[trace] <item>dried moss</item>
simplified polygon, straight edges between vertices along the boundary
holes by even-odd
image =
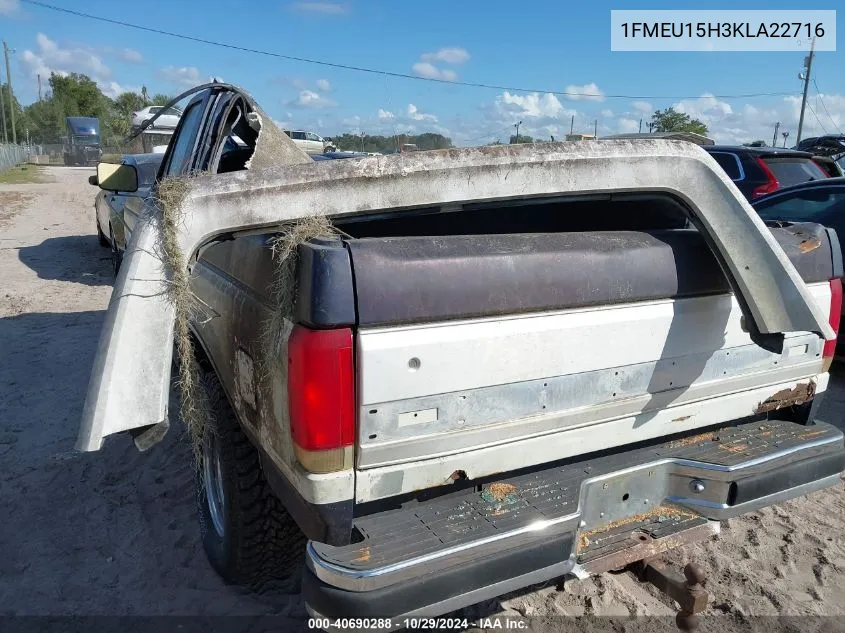
[[[157,194],[161,215],[161,235],[160,254],[167,276],[167,298],[174,308],[174,338],[178,359],[179,376],[178,381],[181,396],[180,415],[189,436],[198,466],[201,462],[203,435],[206,421],[209,417],[208,399],[202,384],[200,368],[196,359],[191,338],[189,324],[194,299],[190,287],[190,278],[185,257],[181,250],[178,238],[179,225],[182,221],[184,200],[190,192],[193,178],[189,176],[165,178],[159,185]]]

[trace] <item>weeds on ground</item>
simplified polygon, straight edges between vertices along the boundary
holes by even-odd
[[[38,184],[48,182],[43,171],[42,167],[24,163],[0,171],[0,184]]]

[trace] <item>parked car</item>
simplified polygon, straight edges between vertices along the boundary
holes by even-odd
[[[825,172],[830,178],[836,178],[845,176],[845,170],[843,166],[845,162],[841,156],[814,155],[813,159]]]
[[[172,129],[178,125],[182,112],[178,107],[172,106],[162,113],[165,107],[153,105],[133,113],[131,122],[134,129],[143,125],[157,114],[161,113],[152,125],[153,129],[159,128]]]
[[[783,189],[755,200],[752,205],[764,221],[775,226],[784,226],[794,223],[813,223],[825,226],[835,231],[840,249],[845,248],[845,176],[808,182]],[[845,341],[845,335],[840,334],[838,347],[842,348]]]
[[[845,464],[843,433],[814,415],[826,386],[841,305],[842,261],[829,233],[817,225],[769,229],[746,212],[747,205],[694,146],[673,141],[588,143],[538,152],[531,144],[385,157],[371,170],[361,160],[318,170],[286,137],[250,127],[247,121],[272,123],[247,94],[227,85],[201,89],[187,107],[160,170],[163,176],[193,175],[174,224],[161,223],[161,201],[150,197],[147,216],[135,226],[126,264],[133,273],[118,276],[95,359],[77,447],[97,451],[109,435],[130,430],[138,447],[147,450],[167,434],[174,330],[179,332],[183,371],[196,371],[204,396],[192,402],[199,425],[191,427],[200,463],[183,471],[196,483],[202,543],[213,568],[230,583],[301,589],[305,607],[320,628],[349,617],[419,628],[404,618],[439,615],[569,574],[582,578],[639,562],[643,576],[687,606],[682,619],[707,606],[700,571],[689,565],[687,589],[648,561],[670,548],[712,537],[724,520],[837,484]],[[293,271],[267,246],[302,229]],[[136,166],[120,165],[111,178],[131,184]],[[188,293],[178,320],[169,292]],[[162,267],[161,241],[178,250]],[[232,126],[245,145],[229,150]],[[819,246],[799,249],[808,234]],[[177,273],[189,287],[172,287]]]
[[[780,188],[812,180],[827,178],[827,173],[812,160],[813,154],[794,150],[769,147],[754,147],[709,145],[703,147],[725,171],[748,200],[753,200],[763,195],[774,192]]]
[[[285,130],[285,133],[293,140],[294,144],[310,155],[320,154],[338,151],[330,138],[324,138],[314,133],[300,130]]]
[[[164,154],[156,153],[145,154],[126,155],[121,157],[121,164],[135,166],[138,176],[137,189],[133,191],[109,191],[102,189],[96,195],[94,204],[96,228],[100,245],[111,249],[114,272],[117,274],[121,264],[126,245],[125,232],[125,218],[127,213],[136,216],[140,214],[144,199],[149,195],[156,179],[156,175]],[[89,182],[94,185],[99,185],[96,175],[89,178]]]

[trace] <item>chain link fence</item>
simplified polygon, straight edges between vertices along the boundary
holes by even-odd
[[[30,154],[30,150],[27,146],[2,143],[0,143],[0,172],[4,171],[9,168],[28,160]]]

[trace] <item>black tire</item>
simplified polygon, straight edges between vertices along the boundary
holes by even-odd
[[[337,150],[335,147],[329,146],[324,150],[324,153],[336,152]]]
[[[111,225],[109,226],[110,235],[110,241],[113,269],[115,277],[117,277],[123,260],[123,252],[118,248]]]
[[[203,546],[211,565],[227,583],[243,586],[259,592],[295,593],[299,591],[306,538],[270,488],[261,466],[258,453],[242,429],[214,372],[209,370],[201,377],[213,419],[206,425],[204,442],[216,441],[216,453],[224,502],[218,516],[223,522],[222,535],[215,526],[211,512],[204,468],[210,450],[203,450],[203,462],[197,470],[198,507]]]
[[[106,247],[110,246],[109,240],[105,236],[100,227],[97,221],[97,232],[99,245],[102,247]]]

